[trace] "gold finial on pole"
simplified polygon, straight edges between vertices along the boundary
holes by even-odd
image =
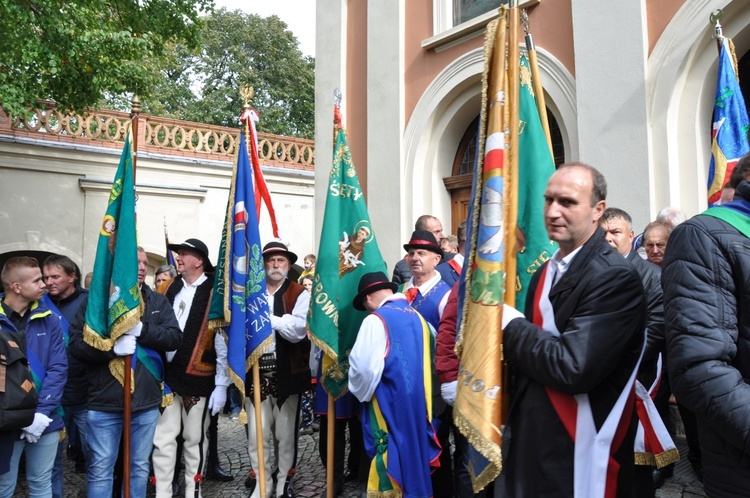
[[[243,109],[247,109],[250,108],[250,102],[254,96],[254,88],[249,85],[244,85],[240,87],[240,94],[244,102]]]
[[[141,110],[141,102],[139,97],[135,94],[133,94],[133,96],[131,100],[131,116],[134,116],[140,114]]]

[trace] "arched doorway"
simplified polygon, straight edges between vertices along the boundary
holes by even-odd
[[[450,192],[451,202],[451,234],[457,233],[458,225],[467,219],[472,185],[472,174],[478,148],[479,126],[479,115],[469,125],[459,143],[455,156],[452,169],[452,175],[443,179],[445,187]],[[550,129],[550,134],[552,142],[555,166],[557,167],[565,162],[565,152],[563,138],[559,125],[552,112],[547,108],[547,113]]]

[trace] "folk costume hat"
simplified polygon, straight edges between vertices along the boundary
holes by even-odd
[[[288,250],[287,246],[281,242],[273,241],[266,244],[263,249],[262,253],[264,257],[269,256],[273,254],[282,254],[290,260],[290,266],[294,264],[298,259],[297,255],[292,252]]]
[[[206,244],[200,240],[192,237],[181,244],[168,244],[167,249],[172,251],[177,252],[181,249],[191,250],[199,254],[202,258],[204,265],[204,272],[212,272],[214,268],[209,259],[208,255],[209,253]]]
[[[415,230],[412,234],[410,241],[408,243],[403,245],[404,249],[408,252],[411,248],[418,249],[423,249],[431,251],[442,257],[443,253],[433,233],[426,230]]]
[[[360,280],[358,288],[358,293],[353,300],[353,307],[358,310],[363,311],[365,310],[363,303],[364,298],[369,294],[384,289],[391,289],[394,293],[398,290],[398,285],[388,280],[387,276],[382,272],[371,272],[363,275]]]

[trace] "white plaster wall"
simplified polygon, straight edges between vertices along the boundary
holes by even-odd
[[[718,65],[718,56],[713,27],[709,22],[709,14],[720,8],[724,10],[723,27],[724,35],[733,38],[739,58],[750,49],[750,11],[743,0],[695,0],[684,4],[667,26],[653,50],[648,62],[649,84],[649,112],[653,149],[652,174],[655,186],[652,204],[652,217],[662,207],[670,205],[682,208],[689,217],[707,208],[706,188],[711,142],[711,123]]]
[[[409,223],[404,217],[405,213],[404,206],[409,202],[409,198],[417,193],[405,188],[405,170],[403,166],[402,145],[404,122],[404,2],[400,0],[368,1],[367,18],[367,161],[367,194],[368,210],[381,252],[387,263],[390,272],[394,266],[392,262],[398,260],[403,249],[402,228]]]
[[[3,206],[0,210],[0,254],[16,250],[33,250],[57,252],[70,256],[85,273],[93,268],[100,225],[107,206],[109,191],[120,157],[120,150],[89,147],[57,146],[27,140],[21,142],[8,137],[0,137],[0,197]],[[171,158],[141,154],[137,162],[137,226],[139,243],[149,252],[151,265],[156,265],[165,258],[164,221],[168,225],[170,241],[178,243],[195,236],[207,244],[212,262],[216,263],[231,180],[231,163],[180,161]],[[310,173],[280,168],[264,168],[264,175],[270,190],[279,225],[280,235],[300,256],[314,251],[314,178]],[[261,212],[261,239],[264,244],[273,239],[265,206]]]
[[[608,185],[607,205],[621,208],[630,213],[636,227],[642,227],[651,219],[650,194],[653,187],[650,173],[650,140],[647,111],[646,76],[647,38],[645,1],[631,0],[623,2],[604,2],[600,0],[571,0],[572,9],[577,101],[579,160],[594,166],[605,175]]]

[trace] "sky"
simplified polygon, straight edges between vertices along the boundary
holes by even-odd
[[[229,10],[239,9],[247,13],[257,14],[263,17],[276,15],[285,22],[298,39],[300,48],[303,54],[313,56],[315,55],[315,12],[316,0],[214,0],[217,8],[225,7]]]

